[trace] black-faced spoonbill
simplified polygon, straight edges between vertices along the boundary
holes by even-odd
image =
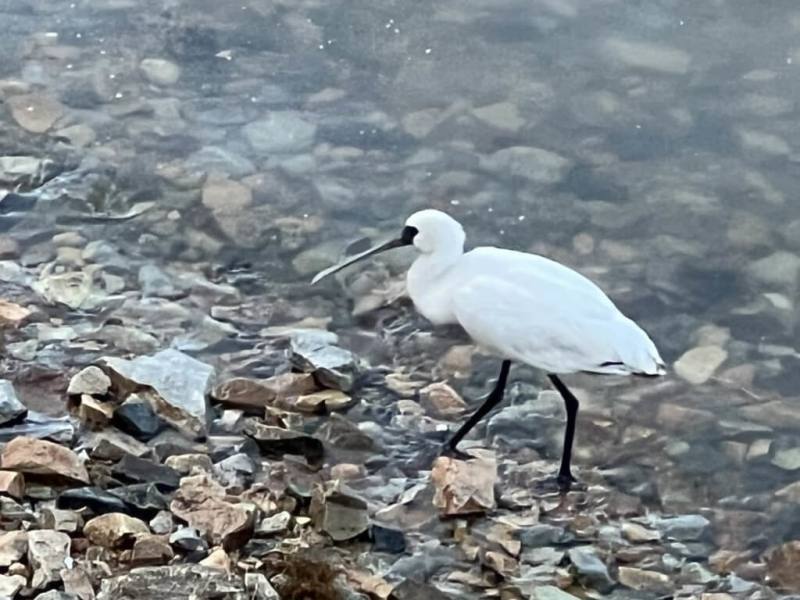
[[[350,258],[317,274],[311,284],[373,254],[412,244],[420,253],[407,273],[407,290],[417,310],[434,325],[459,324],[477,344],[503,360],[496,386],[481,406],[446,443],[443,451],[448,454],[463,457],[456,445],[503,397],[511,363],[515,360],[546,371],[551,382],[564,400],[567,418],[562,457],[557,481],[562,490],[568,490],[574,480],[571,471],[571,455],[579,402],[558,376],[564,374],[583,372],[611,375],[636,375],[653,377],[665,374],[665,366],[652,340],[635,322],[623,315],[600,288],[578,272],[542,256],[492,247],[479,247],[464,253],[465,234],[461,225],[449,215],[437,210],[427,209],[415,213],[408,218],[400,236]]]

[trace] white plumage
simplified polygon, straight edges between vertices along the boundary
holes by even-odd
[[[652,340],[637,324],[623,314],[599,287],[578,272],[542,256],[492,247],[480,247],[464,253],[465,233],[458,222],[441,211],[427,209],[410,215],[400,236],[319,273],[311,283],[371,255],[400,246],[413,245],[420,253],[407,273],[407,289],[416,309],[435,325],[458,324],[480,345],[504,361],[497,385],[486,401],[449,441],[445,447],[448,452],[461,455],[455,446],[484,415],[502,399],[511,361],[518,361],[546,371],[565,402],[568,420],[558,483],[567,490],[574,479],[569,468],[578,402],[556,375],[580,372],[614,375],[658,376],[665,374],[665,366]]]

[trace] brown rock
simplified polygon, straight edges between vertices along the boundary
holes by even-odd
[[[111,404],[97,400],[91,396],[85,394],[81,396],[81,400],[78,411],[79,419],[89,427],[93,429],[99,429],[105,427],[111,420],[113,416],[113,408]]]
[[[461,414],[466,410],[467,406],[465,402],[455,390],[447,384],[443,382],[438,382],[429,385],[420,391],[420,397],[422,405],[434,416],[440,418],[447,418],[456,416]]]
[[[237,213],[243,211],[251,204],[253,199],[251,190],[246,186],[237,182],[225,179],[213,178],[209,178],[204,185],[202,193],[202,203],[208,208],[217,213]]]
[[[245,409],[254,409],[258,412],[263,412],[264,408],[274,403],[276,396],[276,391],[257,380],[240,377],[226,381],[215,388],[212,395],[215,399],[229,406]]]
[[[766,557],[768,572],[768,579],[770,584],[776,584],[785,591],[792,593],[800,592],[800,569],[797,568],[800,563],[800,540],[794,540],[776,547],[772,549],[768,552]]]
[[[28,536],[27,532],[21,531],[12,531],[0,535],[0,567],[7,567],[19,561],[26,555],[28,546]]]
[[[84,534],[93,544],[110,549],[120,548],[130,542],[133,537],[139,534],[149,534],[149,527],[140,520],[121,513],[107,513],[94,518],[87,522],[84,528]]]
[[[73,481],[84,483],[91,483],[85,467],[76,453],[69,449],[54,443],[24,436],[20,436],[8,443],[0,456],[0,465],[2,469],[20,472],[35,477]]]
[[[11,471],[0,471],[0,494],[5,494],[14,498],[20,499],[24,496],[25,490],[25,481],[22,473]]]
[[[0,299],[0,328],[7,327],[15,328],[20,326],[28,317],[31,313],[31,311],[17,304],[6,300]]]
[[[659,572],[624,566],[620,566],[618,572],[618,579],[621,584],[629,588],[639,591],[646,591],[656,593],[669,593],[672,589],[672,585],[669,576]]]
[[[69,536],[60,532],[41,530],[28,531],[28,563],[33,571],[31,586],[35,589],[41,589],[61,580],[61,571],[68,566],[67,562],[69,558],[71,541]]]
[[[435,491],[433,503],[445,516],[483,512],[495,508],[494,485],[497,479],[497,465],[493,454],[486,452],[483,456],[467,461],[458,460],[447,457],[438,457],[434,463],[431,476]]]
[[[328,410],[340,410],[349,406],[353,403],[353,399],[342,391],[336,390],[323,390],[309,394],[298,396],[291,407],[303,412],[316,413]]]
[[[276,400],[281,400],[311,393],[319,388],[312,374],[308,373],[295,373],[291,372],[274,376],[262,381],[263,385],[274,392]]]
[[[161,565],[167,564],[175,555],[166,537],[152,534],[146,534],[138,537],[134,543],[130,561],[134,566]]]
[[[225,489],[206,474],[183,478],[171,504],[170,509],[174,515],[185,521],[204,535],[212,545],[221,545],[228,550],[240,547],[250,539],[255,525],[256,507],[248,504],[235,504],[227,501]]]

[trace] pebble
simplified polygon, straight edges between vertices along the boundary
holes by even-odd
[[[691,64],[691,56],[683,50],[665,45],[630,40],[618,37],[610,37],[603,44],[603,51],[607,57],[628,67],[647,70],[662,73],[679,75],[687,73]]]
[[[256,152],[263,155],[280,154],[292,154],[300,152],[310,147],[314,140],[317,128],[313,121],[306,119],[301,113],[290,111],[272,111],[264,118],[248,124],[243,127],[242,132],[245,138]]]
[[[482,167],[492,171],[529,180],[535,183],[549,185],[557,183],[562,180],[571,165],[571,161],[553,152],[540,148],[520,146],[515,146],[498,151],[481,160]]]
[[[10,109],[12,117],[21,128],[33,133],[43,133],[49,130],[63,114],[64,108],[57,100],[44,93],[33,93],[11,96],[5,100]]]

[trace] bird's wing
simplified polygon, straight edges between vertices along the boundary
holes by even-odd
[[[541,273],[534,269],[506,266],[464,279],[452,295],[453,309],[458,321],[474,340],[500,356],[517,360],[554,373],[565,373],[581,371],[623,374],[637,373],[656,374],[660,372],[662,362],[652,341],[635,323],[620,313],[609,299],[595,285],[585,286],[581,280],[564,282],[558,275],[558,269]]]

